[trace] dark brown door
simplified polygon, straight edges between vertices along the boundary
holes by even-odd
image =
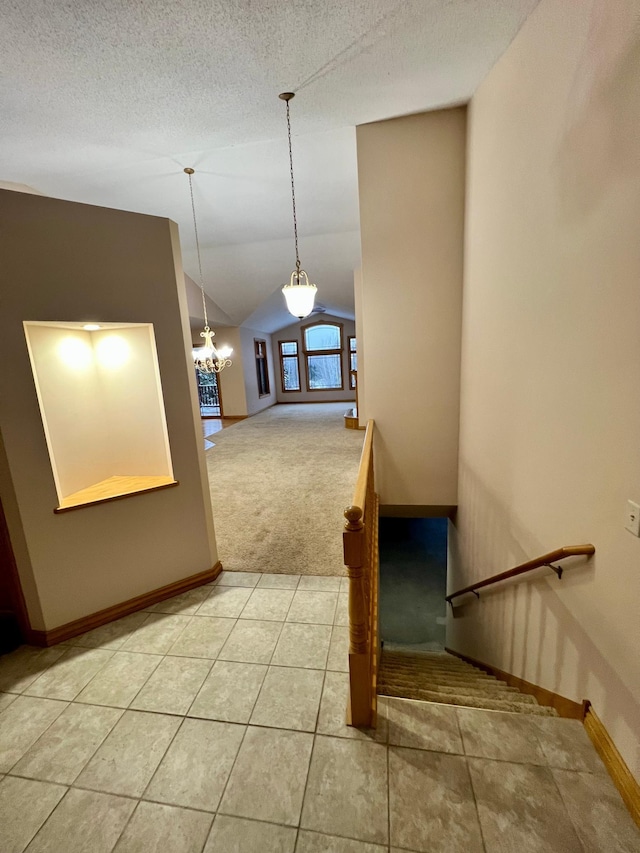
[[[23,630],[25,623],[26,615],[13,552],[3,509],[0,502],[0,654],[11,651],[25,641]]]

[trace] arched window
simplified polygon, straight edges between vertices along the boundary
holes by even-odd
[[[342,366],[342,325],[320,321],[316,323],[302,327],[307,383],[308,391],[343,389]]]

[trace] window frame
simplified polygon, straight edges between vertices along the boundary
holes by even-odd
[[[258,394],[259,398],[270,396],[270,383],[266,340],[254,338],[254,351],[256,367],[257,385]],[[264,375],[266,390],[262,391],[262,380],[260,366],[261,361],[264,365]],[[263,349],[263,355],[260,351],[262,345]]]
[[[322,320],[300,326],[305,368],[306,391],[310,393],[325,393],[333,391],[344,391],[344,366],[343,362],[344,344],[344,324],[335,321],[323,320]],[[311,388],[309,380],[309,357],[318,356],[324,355],[338,355],[340,368],[340,386],[328,388]],[[307,351],[306,330],[321,325],[334,327],[339,330],[339,348]]]
[[[357,366],[354,370],[351,365],[353,355],[355,355],[357,360],[358,351],[357,350],[357,335],[349,335],[348,338],[347,346],[349,374],[350,386],[350,390],[355,390],[357,385],[357,380],[354,374],[357,374]],[[351,347],[351,342],[354,341],[355,345],[353,349]]]
[[[280,362],[281,383],[282,393],[299,393],[303,391],[302,386],[300,366],[300,342],[296,339],[278,340],[278,350]],[[298,382],[299,384],[297,389],[289,389],[285,388],[284,373],[284,358],[295,358],[297,363],[298,373]],[[291,354],[283,354],[282,349],[282,344],[290,344],[292,343],[296,344],[296,351],[295,355]]]

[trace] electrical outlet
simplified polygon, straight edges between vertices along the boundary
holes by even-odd
[[[640,537],[640,506],[636,503],[630,500],[627,503],[627,507],[625,523],[625,528],[637,537]]]

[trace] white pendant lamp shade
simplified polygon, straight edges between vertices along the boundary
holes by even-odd
[[[282,288],[283,292],[289,312],[297,318],[302,319],[310,315],[313,309],[317,289],[316,285],[309,282],[307,274],[304,270],[300,270],[300,272],[294,271],[291,275],[290,283]]]

